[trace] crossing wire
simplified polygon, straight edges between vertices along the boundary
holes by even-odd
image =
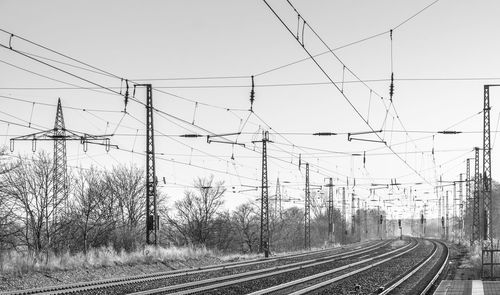
[[[482,82],[500,80],[500,77],[485,77],[420,77],[398,78],[394,78],[394,81],[407,82],[447,82],[476,81]],[[321,86],[329,85],[332,83],[325,81],[323,82],[320,81],[316,82],[298,82],[276,83],[266,83],[254,85],[256,88],[279,87]],[[235,88],[248,88],[248,85],[231,85],[195,85],[173,86],[154,86],[155,91],[163,89],[188,89]],[[80,89],[87,90],[97,90],[101,87],[91,87],[77,86],[71,87],[0,87],[3,90],[76,90]],[[377,79],[345,80],[344,84],[364,83],[385,82],[391,81],[391,79],[383,78]],[[197,102],[200,104],[204,104],[207,106],[220,109],[227,110],[228,108],[205,103],[192,99],[180,96],[176,94],[163,92],[163,93],[177,98],[191,102]],[[229,108],[230,110],[241,111],[248,111],[248,109]],[[106,86],[107,88],[114,89],[120,89],[120,87],[114,86]],[[335,83],[340,83],[343,81],[335,81]]]
[[[120,77],[116,76],[114,76],[118,78]],[[67,57],[67,56],[66,55],[66,57]]]
[[[382,137],[376,133],[374,128],[368,123],[364,117],[354,105],[350,100],[345,93],[341,91],[337,85],[326,71],[312,55],[308,49],[304,46],[302,46],[303,50],[308,54],[311,59],[317,66],[320,70],[327,78],[331,83],[340,93],[348,103],[354,110],[359,117],[365,122],[372,132],[382,141],[383,141]],[[388,149],[397,157],[409,168],[417,175],[430,185],[433,185],[423,176],[396,152],[392,148],[392,147],[385,144]],[[295,36],[291,29],[287,26],[283,20],[277,13],[269,4],[266,0],[262,0],[288,31],[292,36]],[[338,60],[343,64],[344,64],[332,50],[329,46],[314,30],[308,23],[305,23],[308,27],[313,33],[336,58]],[[351,73],[354,77],[359,78],[348,68],[347,68]],[[298,12],[294,7],[294,9],[298,14]]]
[[[344,48],[364,42],[384,35],[389,34],[391,30],[388,30],[381,32],[361,39],[329,50],[316,54],[311,57],[308,57],[273,68],[260,73],[255,75],[256,77],[276,71],[305,61],[317,57],[327,54],[332,51],[337,51]],[[392,28],[393,32],[398,29],[428,9],[435,4],[441,0],[435,0],[420,10],[404,20]]]

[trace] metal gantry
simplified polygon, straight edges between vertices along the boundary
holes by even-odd
[[[334,210],[333,189],[333,179],[329,177],[329,182],[327,186],[329,187],[328,208],[327,212],[328,220],[328,242],[333,244],[334,240]]]
[[[470,158],[466,159],[466,217],[469,222],[470,220],[470,227],[468,227],[468,230],[470,230],[469,241],[471,246],[473,243],[473,234],[472,209],[473,205],[472,196],[472,191],[471,180],[472,182],[470,171]]]
[[[490,85],[484,85],[484,106],[483,113],[484,117],[483,142],[483,189],[484,223],[484,229],[483,238],[486,242],[485,246],[488,248],[493,246],[493,237],[491,233],[492,216],[491,211],[492,207],[491,204],[492,200],[491,157],[491,148],[490,125]]]
[[[354,236],[355,234],[356,229],[355,222],[355,194],[356,193],[352,192],[351,197],[351,236]]]
[[[480,240],[480,215],[479,217],[480,211],[480,184],[479,177],[480,179],[479,164],[479,148],[475,146],[475,162],[474,160],[475,168],[474,184],[473,197],[473,209],[472,216],[473,214],[472,223],[472,241],[475,242]]]
[[[449,192],[447,189],[446,193],[445,204],[445,239],[448,240],[449,240]]]
[[[136,86],[142,86],[146,88],[146,164],[146,244],[158,245],[158,234],[159,220],[157,212],[157,182],[155,166],[155,156],[154,133],[153,114],[154,109],[153,105],[152,88],[152,84],[140,84]]]
[[[488,277],[494,279],[499,279],[500,277],[496,274],[494,272],[500,264],[498,263],[500,251],[494,244],[492,228],[492,224],[493,220],[492,215],[492,179],[491,170],[492,172],[491,147],[490,120],[490,87],[500,86],[500,84],[494,85],[484,85],[484,104],[483,113],[484,117],[483,140],[483,169],[481,186],[482,184],[483,212],[483,224],[482,222],[483,230],[482,259],[481,273],[483,278]]]
[[[457,212],[456,208],[457,194],[456,188],[457,182],[454,182],[453,185],[453,191],[452,210],[451,224],[452,236],[452,240],[455,241],[457,234]]]
[[[261,190],[261,205],[260,240],[260,252],[264,252],[266,258],[269,256],[270,241],[269,224],[269,212],[268,183],[267,160],[267,143],[270,142],[269,137],[268,131],[263,131],[262,136],[262,167]]]
[[[342,189],[342,219],[341,223],[342,227],[342,234],[341,232],[342,240],[343,245],[346,241],[345,239],[346,233],[346,189],[344,186]]]
[[[444,219],[442,209],[442,195],[438,195],[438,190],[436,187],[436,193],[438,196],[438,227],[441,238],[445,237],[444,236]]]
[[[304,223],[305,228],[304,237],[304,245],[305,249],[310,249],[311,247],[310,225],[310,193],[309,172],[309,163],[306,163],[306,171],[305,192],[305,202]]]
[[[361,239],[362,228],[361,223],[360,204],[360,199],[358,196],[357,200],[357,204],[356,216],[357,226],[356,239],[359,240]]]
[[[368,216],[367,207],[367,203],[368,202],[364,201],[364,217],[365,239],[368,239]]]
[[[458,227],[460,234],[460,243],[462,243],[464,238],[464,208],[463,189],[463,174],[462,172],[459,176],[459,181],[460,179],[459,186],[459,223]]]
[[[274,213],[275,219],[277,215],[276,212],[277,209],[279,212],[279,218],[282,219],[282,202],[281,187],[279,177],[277,179],[275,195],[275,200]],[[279,207],[279,209],[276,208]]]

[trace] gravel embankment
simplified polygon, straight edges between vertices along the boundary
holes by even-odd
[[[214,257],[205,257],[201,259],[186,260],[182,261],[178,260],[165,263],[138,264],[136,265],[119,265],[95,268],[82,268],[67,270],[41,271],[35,271],[22,274],[8,273],[0,273],[0,292],[7,291],[20,290],[51,286],[74,283],[100,280],[112,278],[117,278],[163,272],[179,269],[186,269],[196,267],[220,264],[226,262]]]
[[[356,285],[360,285],[360,292],[357,294],[371,294],[377,291],[378,288],[396,279],[409,270],[415,265],[430,255],[434,247],[434,246],[431,242],[425,241],[412,251],[381,265],[375,267],[371,269],[355,275],[317,291],[311,294],[319,294],[323,295],[330,294],[347,294],[352,291],[354,291]]]
[[[446,258],[446,250],[442,244],[437,243],[437,249],[434,258],[432,259],[425,265],[413,275],[409,278],[402,284],[393,290],[390,294],[420,294],[427,286],[434,277],[441,267],[443,262]]]
[[[184,269],[188,270],[194,268],[212,265],[216,265],[238,260],[236,259],[224,260],[211,256],[207,256],[200,259],[175,260],[164,262],[155,262],[147,264],[125,265],[115,265],[106,267],[82,268],[67,270],[41,271],[34,271],[22,274],[4,273],[0,273],[0,292],[35,288],[67,284],[94,281],[113,278],[119,278],[170,271],[173,270]],[[279,265],[321,257],[328,254],[322,253],[316,253],[307,256],[286,258],[275,262],[264,263],[259,266],[249,267],[246,268],[257,269],[274,265]],[[376,241],[360,243],[345,246],[341,248],[332,248],[328,253],[332,254],[339,253],[355,249],[361,246],[374,245]],[[216,276],[223,275],[219,271]],[[107,294],[116,294],[114,291]]]
[[[256,270],[284,265],[296,262],[314,259],[323,259],[330,255],[340,253],[345,251],[348,249],[344,249],[344,251],[340,251],[336,250],[332,252],[324,253],[320,253],[299,257],[286,258],[281,260],[259,264],[229,269],[219,270],[212,272],[185,275],[177,277],[162,279],[149,282],[139,283],[131,285],[126,285],[105,289],[88,292],[74,293],[77,294],[89,294],[98,295],[125,294],[129,293],[175,285],[207,279],[246,272]],[[386,246],[379,249],[387,248],[391,246]],[[218,293],[221,294],[230,294],[228,293]],[[239,292],[235,294],[243,294]]]
[[[210,291],[205,291],[202,293],[208,295],[219,294],[245,294],[284,283],[298,279],[303,277],[312,275],[339,267],[374,256],[381,254],[400,247],[407,242],[397,242],[372,251],[369,253],[364,253],[357,256],[338,260],[311,267],[305,267],[299,270],[292,271],[257,280],[237,284]],[[288,292],[284,293],[288,295]]]

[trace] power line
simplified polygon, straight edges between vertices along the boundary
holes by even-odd
[[[39,102],[20,98],[9,96],[4,95],[0,95],[0,98],[27,103],[32,104],[44,106],[56,107],[57,105],[55,104]],[[97,112],[114,113],[122,113],[122,111],[111,110],[103,109],[82,108],[67,106],[62,106],[63,109],[69,109],[73,110]]]
[[[10,35],[11,40],[11,42],[13,38],[17,38],[31,44],[58,55],[86,66],[95,70],[109,75],[118,79],[124,79],[111,73],[96,67],[84,62],[74,58],[52,49],[40,44],[20,36],[13,34],[13,33],[0,28],[0,31]],[[2,45],[2,47],[4,47],[7,49],[12,49],[12,47],[11,46],[7,47]]]
[[[306,47],[302,44],[301,44],[304,51],[308,54],[311,59],[317,66],[320,70],[340,93],[348,103],[354,110],[358,115],[367,125],[374,134],[382,141],[384,140],[375,132],[375,130],[364,117],[354,105],[343,91],[339,87],[325,70],[312,55]],[[302,17],[304,23],[303,25],[308,27],[320,41],[335,57],[356,79],[359,79],[357,75],[348,68],[345,65],[329,46]],[[417,175],[430,184],[426,178],[424,177],[404,159],[389,146],[390,145],[385,144],[389,150],[390,150],[408,167],[416,173]],[[264,2],[278,19],[291,35],[295,37],[294,33],[290,29],[276,12],[269,4],[266,0],[263,0]],[[287,1],[297,14],[300,15],[290,2],[287,0]],[[369,86],[364,83],[364,84],[368,89],[372,89]],[[297,42],[301,43],[297,37]],[[377,94],[377,96],[381,96]]]
[[[393,80],[401,82],[450,82],[454,81],[458,82],[465,81],[478,81],[482,82],[500,80],[500,77],[488,77],[422,77],[394,78]],[[187,89],[234,88],[247,88],[250,86],[241,84],[235,85],[226,84],[224,85],[193,85],[171,86],[154,86],[155,90],[168,89]],[[320,81],[316,82],[298,82],[278,83],[256,84],[255,88],[282,87],[320,86],[330,85],[332,82],[324,81]],[[87,87],[75,85],[74,87],[0,87],[3,90],[95,90],[102,89],[99,87]],[[346,84],[363,83],[387,82],[392,80],[390,79],[386,78],[381,78],[377,79],[350,80],[338,81],[333,81],[338,84],[342,83]],[[171,93],[163,92],[162,93],[184,100],[197,103],[208,106],[227,110],[227,108],[208,104]],[[106,86],[107,88],[116,90],[123,87],[111,86]],[[233,109],[231,110],[246,111],[248,109]],[[59,82],[66,83],[62,81],[56,81]]]
[[[337,51],[344,48],[364,42],[390,33],[391,30],[387,30],[382,32],[371,35],[372,36],[365,37],[356,41],[348,43],[344,45],[316,54],[311,57],[308,57],[294,61],[295,62],[290,62],[284,65],[279,66],[254,75],[255,77],[270,73],[302,62],[306,61],[312,58],[318,57],[326,54],[332,51]],[[392,28],[393,31],[399,28],[423,12],[438,2],[440,0],[436,0],[422,9],[416,13],[405,19],[397,25]]]
[[[132,79],[130,80],[139,81],[175,81],[196,80],[217,80],[238,79],[250,79],[251,76],[248,76],[241,75],[237,76],[215,76],[195,77],[180,77],[160,78],[150,78]]]
[[[50,77],[33,71],[27,69],[2,60],[0,60],[1,63],[8,65],[15,68],[32,74],[49,80],[67,85],[75,87],[72,89],[85,89],[85,88],[81,86]],[[94,89],[86,89],[87,90],[96,91],[94,92],[105,93],[100,91],[99,92],[98,88]],[[5,47],[4,45],[0,44],[1,47]]]
[[[37,58],[17,50],[11,47],[10,48],[0,43],[0,47],[11,51],[19,54],[27,58],[42,64],[56,70],[73,77],[103,89],[120,96],[122,96],[122,94],[108,87],[99,84],[88,79],[72,73],[48,63],[41,60]],[[57,81],[60,82],[62,81]]]

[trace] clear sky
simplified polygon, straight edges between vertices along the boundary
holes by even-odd
[[[389,184],[393,178],[403,185],[376,192],[383,200],[398,199],[408,205],[409,187],[421,199],[434,199],[433,188],[440,176],[445,180],[458,180],[460,173],[465,173],[465,159],[473,156],[473,146],[482,146],[483,85],[500,81],[500,44],[498,37],[500,3],[493,1],[440,0],[413,18],[408,19],[435,1],[386,0],[376,1],[291,1],[310,27],[305,28],[303,48],[262,1],[38,1],[0,0],[0,28],[63,53],[123,78],[153,84],[155,107],[162,111],[155,113],[157,172],[162,190],[175,200],[192,184],[194,177],[213,175],[228,186],[227,207],[259,198],[259,191],[245,191],[260,184],[261,166],[259,139],[262,129],[270,130],[269,159],[270,195],[274,194],[277,176],[289,198],[303,198],[304,168],[298,169],[299,161],[311,164],[311,184],[325,184],[325,178],[333,177],[336,185],[343,186],[349,176],[350,190],[369,202],[371,184]],[[92,165],[105,167],[132,162],[143,168],[145,144],[145,108],[130,100],[125,116],[123,97],[48,67],[5,48],[0,48],[0,144],[8,145],[10,138],[35,132],[39,129],[48,129],[53,126],[57,97],[63,101],[66,128],[92,134],[113,133],[112,142],[121,148],[107,153],[99,146],[90,146],[86,154],[78,143],[67,143],[68,165],[86,168]],[[125,92],[124,83],[119,79],[79,68],[85,66],[0,32],[0,44],[13,48],[118,92]],[[360,113],[364,121],[311,59],[279,69],[279,67],[308,57],[304,48],[315,54],[328,50],[313,33],[310,26],[332,49],[381,33],[377,37],[334,51],[340,61],[329,52],[315,59]],[[295,34],[297,28],[297,16],[286,1],[270,0],[270,4]],[[240,136],[225,137],[246,145],[207,143],[205,138],[182,138],[181,133],[220,134],[242,132]],[[365,119],[374,130],[384,129],[379,134],[388,144],[361,141],[348,141],[346,133],[370,131]],[[491,130],[498,130],[500,89],[491,89]],[[392,106],[388,98],[391,69],[391,28],[393,32],[392,52],[395,92]],[[249,116],[250,75],[256,75],[254,113]],[[496,133],[492,133],[493,152],[493,178],[500,174],[496,159],[499,149],[496,145]],[[31,143],[16,143],[13,154],[31,155]],[[436,134],[449,128],[466,133],[455,135]],[[336,132],[342,134],[326,137],[312,136],[317,132]],[[136,100],[145,101],[144,89],[137,88]],[[171,80],[171,78],[220,77],[216,79]],[[52,152],[50,144],[39,144],[37,149]],[[377,139],[376,134],[358,136],[367,139]],[[358,80],[344,66],[366,83],[349,83]],[[471,80],[452,80],[456,78],[475,78]],[[403,207],[393,213],[400,215]]]

